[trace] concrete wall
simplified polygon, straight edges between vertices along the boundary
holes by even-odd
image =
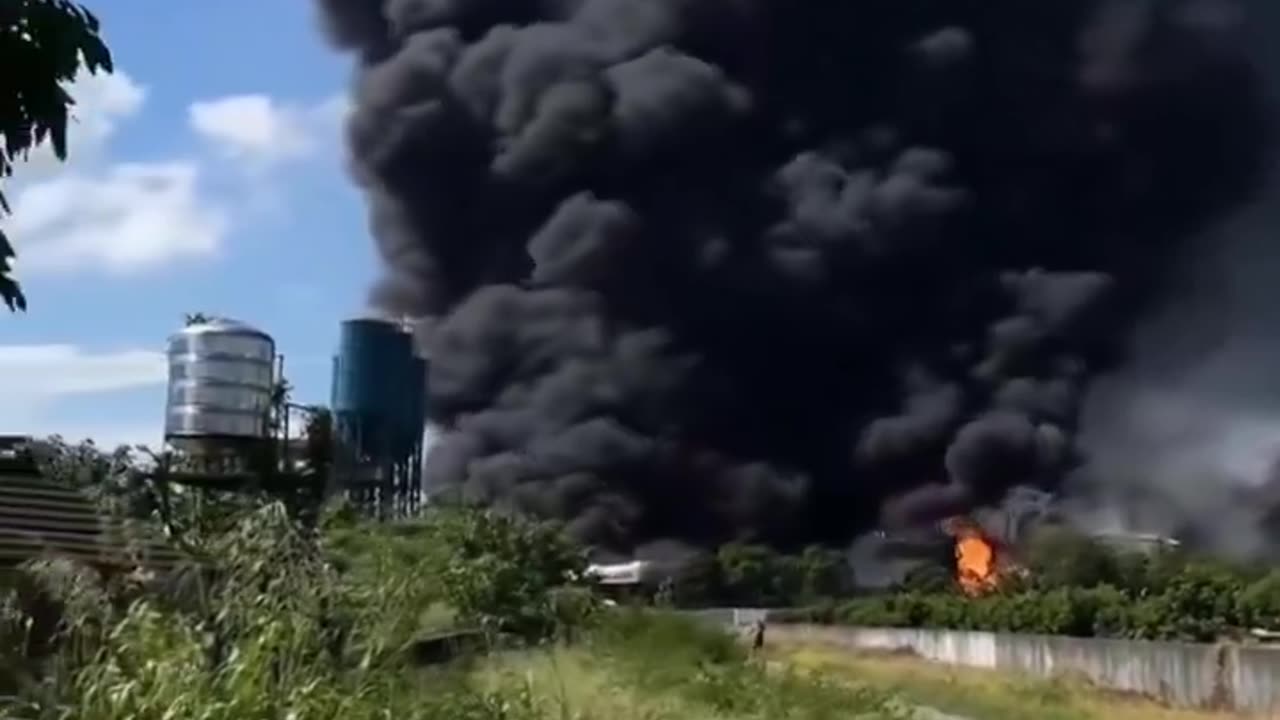
[[[758,621],[768,617],[769,610],[752,608],[729,608],[711,608],[683,611],[682,614],[713,625],[738,630],[754,626]]]
[[[1280,648],[1269,647],[1138,641],[919,629],[888,629],[772,624],[768,630],[768,641],[795,641],[827,645],[852,650],[909,651],[926,659],[963,666],[1020,672],[1043,677],[1067,674],[1081,676],[1101,687],[1145,695],[1175,706],[1217,708],[1259,713],[1280,718]]]

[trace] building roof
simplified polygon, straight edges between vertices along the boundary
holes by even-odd
[[[32,470],[17,470],[0,467],[0,567],[12,567],[41,557],[60,556],[103,568],[125,568],[141,565],[153,570],[166,571],[181,561],[183,556],[166,543],[141,529],[131,528],[100,513],[88,497],[67,485],[52,481]]]
[[[1177,539],[1162,535],[1151,533],[1123,532],[1092,533],[1091,538],[1099,542],[1114,545],[1138,547],[1136,546],[1149,546],[1177,547],[1182,544]]]
[[[643,561],[633,561],[624,563],[590,565],[586,571],[587,575],[602,585],[633,585],[641,583],[645,578],[645,572],[650,564]]]

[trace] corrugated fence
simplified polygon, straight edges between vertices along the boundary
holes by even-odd
[[[930,660],[964,666],[1020,672],[1043,677],[1065,674],[1081,676],[1100,687],[1145,695],[1175,706],[1227,709],[1280,718],[1280,648],[1226,644],[1216,645],[919,629],[857,628],[773,623],[768,628],[768,640],[814,643],[854,650],[907,651]]]

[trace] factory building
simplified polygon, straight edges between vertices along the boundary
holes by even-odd
[[[1121,552],[1137,553],[1150,555],[1161,551],[1174,549],[1180,547],[1180,542],[1176,539],[1161,535],[1148,533],[1136,533],[1114,532],[1112,533],[1095,533],[1090,536],[1094,541]]]

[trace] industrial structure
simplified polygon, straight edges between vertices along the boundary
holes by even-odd
[[[289,411],[300,408],[288,402],[283,361],[270,334],[230,319],[198,317],[171,337],[168,344],[169,377],[164,439],[171,465],[163,471],[175,482],[228,489],[311,489],[318,495],[342,493],[357,507],[381,519],[413,514],[423,502],[422,471],[427,362],[415,353],[412,335],[403,324],[379,319],[354,319],[341,323],[337,353],[333,358],[329,421],[322,430],[325,438],[290,438]],[[297,456],[324,443],[328,450],[302,463]]]
[[[341,324],[338,354],[334,357],[331,395],[334,441],[333,475],[355,505],[368,509],[380,519],[416,513],[423,501],[422,474],[424,432],[426,423],[426,361],[415,353],[412,335],[406,326],[385,320],[366,318],[349,320]]]
[[[1090,536],[1094,541],[1118,551],[1150,555],[1179,548],[1182,544],[1177,539],[1162,535],[1151,533],[1110,532],[1108,533],[1095,533]]]
[[[283,357],[277,354],[274,340],[266,333],[236,320],[196,316],[167,340],[168,380],[164,430],[164,451],[149,475],[157,480],[218,490],[283,492],[295,498],[300,491],[318,501],[328,489],[328,468],[302,463],[299,443],[289,437],[289,414],[303,408],[288,402],[288,387],[283,374]]]
[[[670,569],[664,569],[649,561],[641,560],[633,560],[628,562],[591,564],[586,568],[585,575],[607,599],[613,603],[651,600],[664,584],[671,579]]]
[[[168,390],[164,432],[166,444],[181,454],[191,470],[210,474],[235,475],[262,470],[254,464],[264,456],[273,437],[274,401],[281,374],[274,341],[268,334],[237,321],[215,318],[191,323],[171,336],[168,342]]]

